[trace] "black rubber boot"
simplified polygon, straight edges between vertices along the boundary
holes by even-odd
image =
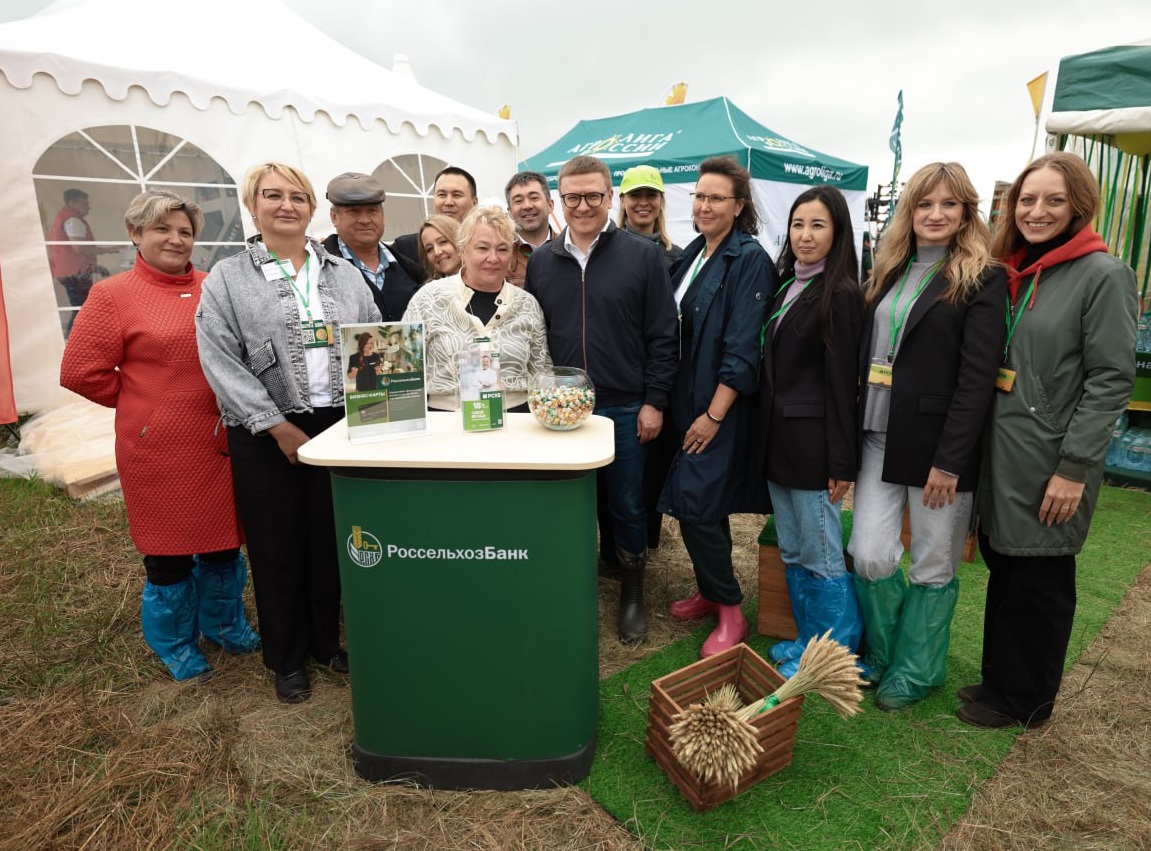
[[[617,549],[616,553],[621,567],[621,589],[619,605],[618,629],[620,643],[629,644],[642,640],[647,633],[643,594],[644,573],[647,559],[647,551],[637,554]]]

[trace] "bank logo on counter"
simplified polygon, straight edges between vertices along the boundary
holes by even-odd
[[[360,526],[352,526],[352,532],[347,541],[347,548],[349,556],[356,565],[365,568],[373,567],[379,563],[382,557],[383,551],[381,541],[369,532],[364,532]]]

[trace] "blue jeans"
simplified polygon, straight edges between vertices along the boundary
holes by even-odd
[[[646,515],[644,500],[644,471],[647,447],[639,442],[637,431],[637,419],[642,403],[638,401],[624,405],[598,408],[594,412],[614,421],[615,460],[601,471],[606,487],[608,510],[614,523],[615,544],[620,550],[635,554],[644,553],[647,544]]]
[[[769,480],[768,485],[774,513],[780,556],[786,567],[803,567],[826,580],[846,574],[840,517],[840,503],[831,503],[826,489],[808,490],[785,487]]]

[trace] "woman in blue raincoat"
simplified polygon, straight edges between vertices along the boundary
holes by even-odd
[[[705,641],[700,656],[707,657],[739,643],[748,633],[741,607],[743,594],[734,575],[729,514],[768,510],[766,488],[748,460],[754,426],[761,332],[767,300],[776,280],[771,260],[756,238],[759,219],[751,195],[749,173],[731,158],[717,157],[702,162],[693,198],[693,223],[700,236],[687,247],[672,271],[672,281],[680,314],[681,358],[670,402],[671,421],[682,439],[658,505],[660,511],[678,519],[684,544],[691,558],[698,587],[697,593],[670,606],[671,617],[683,620],[718,613],[719,624]]]

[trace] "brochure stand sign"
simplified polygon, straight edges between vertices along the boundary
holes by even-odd
[[[344,359],[346,420],[349,440],[354,443],[368,442],[423,432],[427,427],[423,333],[423,323],[393,323],[389,324],[350,324],[341,326],[340,333]]]

